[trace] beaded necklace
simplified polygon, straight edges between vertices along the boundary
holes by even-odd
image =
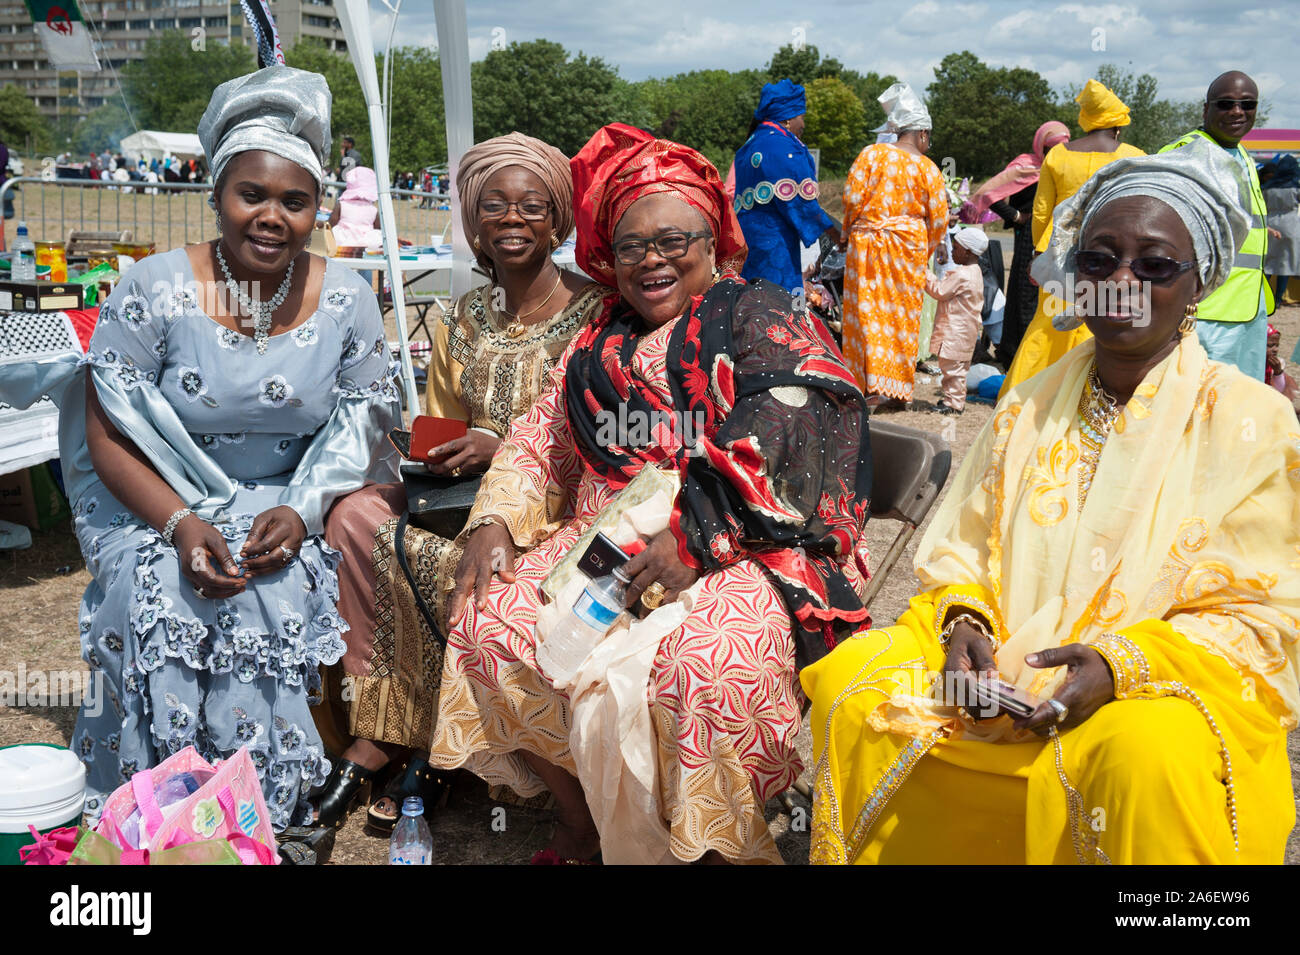
[[[1115,398],[1108,393],[1101,384],[1094,363],[1090,369],[1078,405],[1078,413],[1080,420],[1080,437],[1083,447],[1079,468],[1079,505],[1082,509],[1092,482],[1100,455],[1115,420],[1122,410]]]

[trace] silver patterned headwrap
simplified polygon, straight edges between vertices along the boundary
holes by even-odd
[[[1101,168],[1072,196],[1055,209],[1049,248],[1031,265],[1031,274],[1041,287],[1051,283],[1062,289],[1068,287],[1075,271],[1074,256],[1092,219],[1111,201],[1130,196],[1148,196],[1160,201],[1176,211],[1192,238],[1198,273],[1203,283],[1202,299],[1225,281],[1233,266],[1235,251],[1245,239],[1251,222],[1245,210],[1246,188],[1245,178],[1234,160],[1222,149],[1197,136],[1183,147],[1151,155],[1119,159]],[[1053,317],[1053,325],[1062,332],[1078,327],[1083,320],[1069,309]]]
[[[296,163],[308,171],[321,187],[324,178],[323,165],[328,157],[331,143],[330,118],[332,97],[324,76],[282,65],[274,65],[223,83],[215,91],[199,123],[197,132],[215,183],[219,181],[228,161],[238,153],[253,150],[267,151]]]

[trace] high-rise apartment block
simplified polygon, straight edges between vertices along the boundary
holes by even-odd
[[[244,42],[251,35],[238,2],[227,0],[80,0],[80,8],[103,68],[99,73],[59,73],[49,64],[22,0],[0,0],[0,85],[13,83],[24,89],[44,115],[51,117],[86,114],[118,93],[114,69],[143,56],[146,40],[162,31],[178,30],[195,37],[200,29],[205,43]],[[331,0],[268,0],[284,47],[288,48],[303,37],[316,37],[332,50],[346,51],[345,37]]]

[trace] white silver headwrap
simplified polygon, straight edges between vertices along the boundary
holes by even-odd
[[[887,115],[886,123],[877,130],[896,134],[902,132],[932,129],[931,117],[924,103],[908,84],[900,82],[892,85],[877,98]]]
[[[274,65],[223,83],[215,90],[199,124],[197,130],[214,182],[218,182],[229,160],[238,153],[253,150],[267,151],[296,163],[308,171],[320,186],[324,180],[323,165],[328,157],[331,143],[330,118],[332,97],[324,76],[282,65]]]
[[[1183,147],[1152,155],[1119,159],[1101,168],[1072,196],[1055,209],[1049,248],[1031,265],[1031,276],[1042,286],[1068,287],[1075,271],[1074,258],[1090,221],[1111,201],[1128,196],[1148,196],[1163,202],[1176,212],[1192,237],[1198,273],[1203,283],[1202,298],[1224,282],[1233,266],[1235,251],[1245,239],[1251,223],[1244,206],[1248,195],[1244,177],[1236,162],[1225,151],[1197,136]],[[1053,317],[1053,325],[1062,332],[1078,327],[1083,320],[1070,309]]]

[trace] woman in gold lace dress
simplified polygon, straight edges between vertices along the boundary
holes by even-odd
[[[569,341],[601,307],[604,288],[555,266],[550,254],[573,229],[572,185],[567,158],[551,145],[514,132],[476,145],[462,158],[457,179],[465,228],[479,261],[494,281],[462,296],[436,326],[428,375],[426,414],[466,421],[468,434],[432,450],[428,469],[440,476],[484,473],[513,420],[528,410],[546,385]],[[359,791],[388,761],[407,756],[405,769],[370,809],[371,826],[391,829],[404,795],[422,795],[427,807],[445,788],[445,775],[430,769],[424,753],[433,732],[445,637],[430,626],[426,610],[439,630],[445,626],[447,583],[460,560],[460,545],[398,520],[407,503],[402,484],[370,486],[337,503],[326,526],[326,541],[343,552],[339,611],[350,626],[342,669],[329,684],[347,710],[348,730],[353,739],[319,801],[318,825],[340,823]],[[404,559],[418,587],[412,587],[400,564]]]

